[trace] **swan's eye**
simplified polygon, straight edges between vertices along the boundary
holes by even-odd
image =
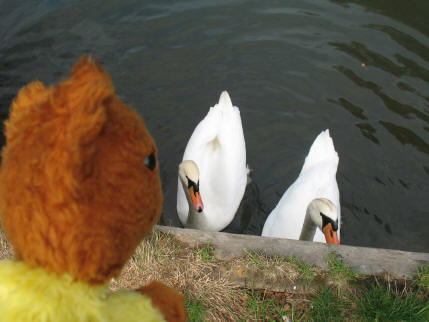
[[[152,153],[144,159],[144,163],[147,168],[152,171],[156,168],[156,158],[154,154],[155,153]]]
[[[198,191],[199,193],[199,181],[196,183],[190,179],[186,176],[186,177],[188,181],[188,188],[193,187],[195,195]]]
[[[320,215],[322,218],[322,227],[324,227],[328,224],[330,223],[332,227],[333,231],[337,231],[338,229],[338,219],[335,221],[334,221],[323,213],[321,212],[320,211]]]
[[[338,219],[334,222],[333,226],[333,230],[336,231],[338,230]]]

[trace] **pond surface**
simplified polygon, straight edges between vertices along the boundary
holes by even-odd
[[[253,169],[253,182],[248,186],[241,213],[225,231],[259,235],[265,219],[287,188],[296,179],[311,144],[318,133],[329,127],[340,160],[337,176],[341,198],[343,244],[429,252],[429,1],[324,1],[320,0],[208,1],[51,1],[0,1],[0,112],[2,121],[6,118],[11,100],[21,86],[34,79],[53,84],[65,77],[81,53],[93,53],[110,74],[120,97],[142,115],[159,148],[165,203],[162,223],[180,226],[176,212],[177,167],[193,129],[217,101],[222,90],[228,90],[234,104],[240,108],[246,141],[248,165]]]

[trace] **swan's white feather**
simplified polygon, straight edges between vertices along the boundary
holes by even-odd
[[[263,229],[262,236],[279,237],[293,239],[299,239],[303,225],[307,207],[312,200],[316,198],[326,198],[332,201],[337,208],[338,222],[339,227],[337,233],[340,240],[340,226],[341,222],[340,213],[339,191],[336,179],[336,175],[339,159],[334,147],[332,139],[329,134],[329,130],[325,130],[319,134],[313,143],[306,158],[302,169],[298,177],[295,181],[286,191],[277,205],[267,218]],[[326,242],[323,232],[318,227],[312,241],[322,242]]]
[[[204,206],[204,213],[200,215],[206,218],[204,227],[193,227],[200,229],[214,231],[222,230],[232,221],[242,199],[247,181],[246,150],[239,108],[232,105],[229,95],[225,90],[221,95],[218,104],[211,108],[205,118],[198,124],[189,140],[184,153],[183,160],[192,160],[197,164],[200,174],[200,192]],[[189,210],[189,206],[179,177],[178,182],[177,210],[180,221],[186,226]]]

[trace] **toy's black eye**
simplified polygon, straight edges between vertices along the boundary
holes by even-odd
[[[152,153],[144,159],[144,163],[147,168],[152,171],[156,168],[156,158],[154,154],[155,153]]]

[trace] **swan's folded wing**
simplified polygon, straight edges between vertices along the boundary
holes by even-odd
[[[334,146],[332,138],[330,136],[328,128],[327,130],[321,132],[316,138],[313,143],[305,160],[301,173],[302,173],[319,164],[327,162],[332,164],[336,168],[338,165],[339,158]]]
[[[211,107],[208,113],[205,117],[196,127],[189,140],[185,149],[183,160],[194,159],[193,156],[198,155],[208,142],[213,141],[217,137],[218,133],[218,124],[220,123],[221,117],[220,113]]]

